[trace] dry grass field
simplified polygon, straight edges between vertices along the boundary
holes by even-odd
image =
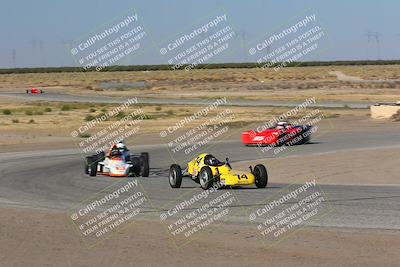
[[[7,103],[5,99],[0,99],[0,118],[1,136],[6,138],[1,138],[0,145],[15,143],[37,142],[41,138],[51,139],[64,138],[70,138],[70,133],[94,118],[99,117],[103,114],[112,110],[116,106],[111,104],[60,103],[46,102],[37,102],[27,103],[21,102]],[[125,116],[140,108],[145,115],[144,119],[140,123],[141,127],[140,134],[152,133],[156,134],[186,117],[191,115],[205,107],[203,106],[183,106],[175,105],[171,106],[163,105],[141,105],[139,106],[133,106],[125,110],[120,114],[100,124],[89,131],[90,135],[114,123]],[[228,108],[232,111],[233,119],[229,123],[230,127],[239,129],[250,128],[252,124],[262,123],[282,114],[287,111],[287,108],[271,107],[263,107],[261,111],[259,107],[221,107],[209,113],[207,117],[196,120],[184,127],[192,128],[201,124],[210,118],[215,117],[224,110]],[[321,109],[321,113],[323,113],[325,118],[335,118],[347,116],[369,117],[368,110],[336,109]],[[291,119],[299,118],[310,111],[303,110]]]
[[[211,69],[186,71],[182,70],[176,71],[156,71],[92,72],[20,74],[8,74],[0,75],[0,91],[9,91],[22,90],[33,86],[42,88],[49,92],[63,92],[82,95],[91,95],[96,94],[114,96],[129,96],[175,98],[212,98],[225,96],[231,99],[243,99],[296,100],[314,96],[321,101],[394,101],[400,94],[400,65],[388,65],[386,66],[336,66],[314,67],[299,67],[287,68],[276,71],[272,69],[263,70],[258,68],[248,69]],[[145,81],[145,88],[133,89],[103,90],[100,85],[103,82],[131,83],[139,81]],[[353,81],[339,78],[334,72],[342,73],[347,76],[360,78]]]

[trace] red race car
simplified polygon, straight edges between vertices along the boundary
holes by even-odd
[[[299,125],[293,125],[287,122],[278,122],[275,126],[262,131],[254,131],[252,130],[243,132],[241,138],[244,145],[248,146],[252,145],[263,146],[271,145],[269,146],[297,145],[304,144],[310,141],[313,128],[311,125],[297,126]]]
[[[28,89],[26,91],[27,94],[40,94],[44,93],[42,89],[32,88]]]

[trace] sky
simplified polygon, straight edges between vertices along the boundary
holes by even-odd
[[[229,42],[229,48],[205,62],[211,63],[220,62],[240,62],[257,61],[257,56],[250,55],[248,51],[275,33],[279,33],[314,13],[317,20],[303,29],[310,29],[317,25],[323,33],[323,37],[318,41],[318,49],[299,60],[331,60],[400,59],[400,38],[399,19],[400,1],[392,0],[282,0],[258,1],[212,0],[161,0],[131,1],[121,0],[117,1],[71,0],[67,1],[44,0],[28,1],[18,0],[8,1],[2,0],[0,15],[0,37],[0,68],[23,67],[40,67],[81,66],[78,60],[99,48],[93,46],[75,56],[70,50],[94,34],[102,32],[126,18],[127,14],[137,14],[138,20],[125,28],[140,26],[145,30],[145,36],[138,49],[116,63],[124,65],[165,64],[180,52],[204,38],[223,28],[217,28],[189,41],[180,47],[163,55],[160,50],[184,34],[189,33],[219,16],[226,14],[228,19],[222,27],[229,26],[236,34]],[[292,34],[279,41],[284,44],[294,38],[297,34]],[[117,33],[101,41],[105,45],[119,35]],[[280,46],[278,41],[267,50],[271,51]],[[266,53],[267,49],[259,54]]]

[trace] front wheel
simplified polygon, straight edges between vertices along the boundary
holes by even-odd
[[[97,162],[102,161],[106,160],[105,159],[105,152],[101,152],[97,154],[96,155]]]
[[[169,183],[172,188],[180,188],[182,181],[182,171],[180,166],[176,164],[172,164],[169,171]]]
[[[259,164],[255,166],[253,170],[253,173],[255,177],[255,183],[258,189],[259,188],[264,188],[267,186],[268,180],[268,174],[266,169],[264,165],[260,164]]]
[[[85,174],[89,175],[87,174],[89,174],[89,168],[90,170],[89,165],[89,164],[91,160],[91,157],[86,157],[84,166],[84,170]]]
[[[213,184],[213,176],[212,171],[210,167],[207,166],[202,168],[199,174],[199,181],[202,189],[206,190],[210,188]]]

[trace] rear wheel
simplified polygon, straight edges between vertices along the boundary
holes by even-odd
[[[142,156],[146,159],[147,162],[149,162],[149,153],[147,152],[142,152],[141,155]]]
[[[207,166],[202,168],[199,174],[199,181],[202,189],[206,190],[210,188],[213,184],[213,176],[212,171],[210,167]]]
[[[273,144],[278,147],[280,146],[283,146],[286,142],[285,138],[286,139],[287,138],[285,134],[280,134],[277,139],[277,141]]]
[[[309,142],[310,142],[311,138],[311,132],[313,128],[311,127],[313,126],[305,125],[307,126],[303,126],[303,130],[302,130],[300,135],[301,137],[301,139],[299,143],[298,144],[300,145],[305,144]]]
[[[139,157],[133,156],[131,154],[131,162],[133,166],[132,165],[131,170],[130,172],[132,176],[138,177],[140,176],[141,168],[141,163]]]
[[[255,183],[258,189],[259,188],[264,188],[267,186],[268,180],[268,176],[267,171],[264,165],[260,164],[259,164],[255,166],[253,170],[253,173],[255,177]]]
[[[180,188],[182,181],[182,171],[180,166],[176,164],[172,164],[169,171],[169,183],[172,188]]]
[[[145,156],[143,152],[140,157],[140,173],[142,177],[148,177],[149,175],[149,161],[148,154],[146,155]]]

